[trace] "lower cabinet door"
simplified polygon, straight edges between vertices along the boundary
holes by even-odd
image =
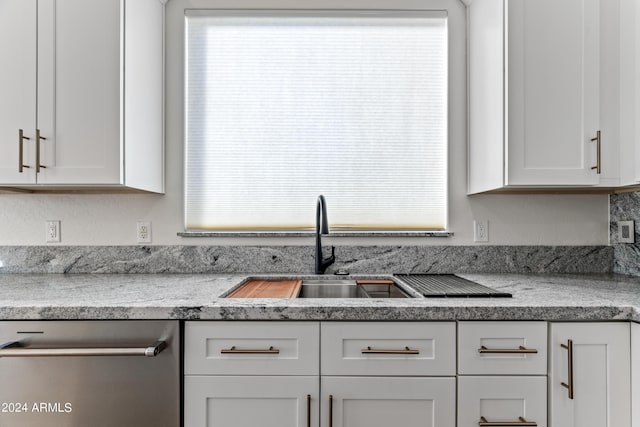
[[[631,427],[631,391],[630,326],[628,322],[622,323],[551,323],[549,376],[550,408],[549,418],[551,427]]]
[[[547,427],[547,378],[543,376],[533,377],[511,377],[475,376],[473,377],[459,377],[458,384],[458,427],[499,426],[528,426]]]
[[[640,324],[636,323],[631,323],[631,347],[632,345],[631,353],[632,391],[632,417],[633,427],[640,427]]]
[[[321,377],[321,395],[320,418],[322,427],[386,427],[395,426],[418,427],[455,427],[455,377],[427,378],[396,377]]]
[[[318,403],[319,377],[315,376],[270,376],[202,376],[186,375],[185,379],[184,414],[184,427],[318,427],[319,418]]]

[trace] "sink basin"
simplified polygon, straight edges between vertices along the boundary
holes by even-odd
[[[308,280],[303,280],[299,298],[410,298],[410,296],[401,289],[391,280],[372,280],[334,279],[323,280],[319,279],[310,279]]]

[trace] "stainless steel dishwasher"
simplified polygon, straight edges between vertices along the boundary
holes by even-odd
[[[146,427],[180,427],[180,374],[179,325],[176,321],[0,321],[0,427]]]

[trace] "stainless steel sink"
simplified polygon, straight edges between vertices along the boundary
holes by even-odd
[[[394,283],[362,283],[357,283],[357,281],[352,279],[330,279],[328,280],[314,279],[303,280],[299,298],[410,298],[410,296],[401,289]]]

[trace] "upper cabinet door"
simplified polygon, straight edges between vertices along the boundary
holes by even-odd
[[[592,142],[600,128],[600,0],[507,0],[507,7],[507,107],[506,111],[507,159],[506,184],[510,186],[533,185],[569,186],[574,185],[594,185],[599,183],[598,173],[591,168],[597,164],[596,142]]]
[[[10,184],[26,184],[35,182],[35,171],[32,159],[36,113],[36,0],[2,0],[0,4],[0,56],[2,63],[0,70],[0,182]],[[20,173],[20,144],[23,148],[23,167]],[[19,135],[20,129],[23,130],[24,139],[20,142]]]
[[[640,5],[636,1],[635,7],[631,9],[631,13],[635,16],[634,23],[635,43],[633,47],[635,61],[633,70],[635,75],[634,96],[635,100],[632,119],[633,139],[636,149],[636,180],[640,183]]]
[[[118,184],[122,182],[120,165],[122,121],[120,116],[122,95],[121,78],[121,43],[122,39],[120,1],[106,0],[38,0],[38,102],[37,127],[44,139],[40,139],[40,163],[44,168],[40,169],[37,178],[38,184]]]
[[[468,193],[472,194],[507,188],[530,188],[616,186],[620,184],[620,81],[619,17],[617,2],[598,0],[472,0],[468,10],[469,114]],[[597,140],[599,130],[600,146]]]

